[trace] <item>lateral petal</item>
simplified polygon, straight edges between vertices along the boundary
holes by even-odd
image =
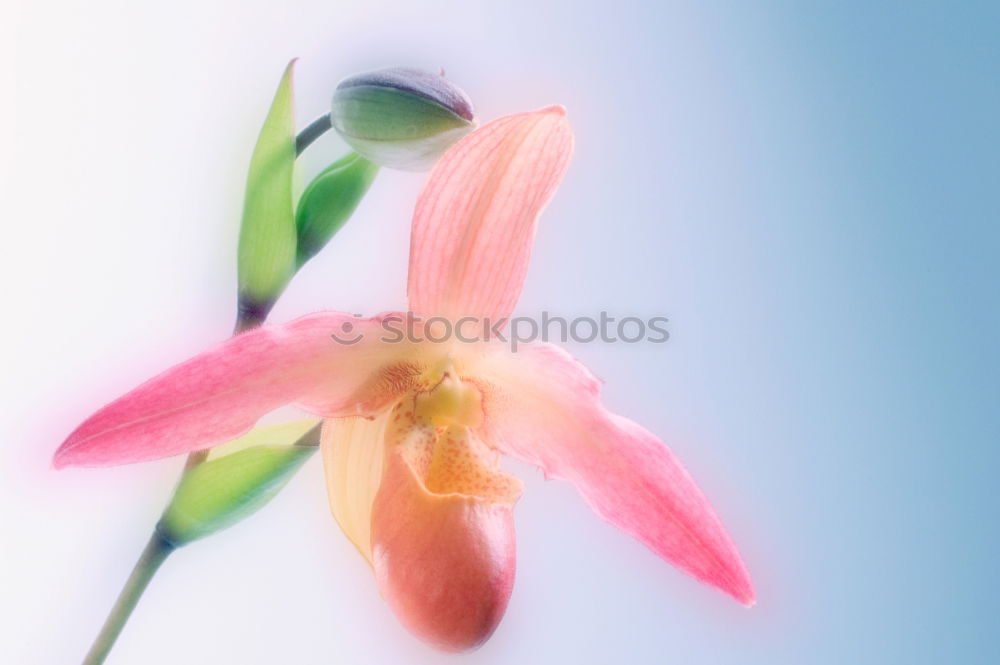
[[[637,538],[665,559],[705,583],[718,588],[748,606],[756,602],[751,580],[741,557],[710,503],[671,450],[658,438],[634,422],[609,412],[599,401],[600,383],[589,371],[562,349],[546,343],[521,347],[517,353],[499,352],[481,362],[477,370],[486,415],[480,436],[502,452],[541,467],[548,476],[564,479],[574,484],[592,509],[607,521]]]
[[[55,454],[54,466],[105,466],[144,461],[207,448],[246,433],[264,413],[294,402],[311,412],[324,417],[375,413],[412,387],[420,370],[420,350],[408,342],[385,343],[380,318],[359,319],[344,313],[326,312],[306,316],[283,325],[265,326],[236,336],[168,370],[99,410],[74,430]]]

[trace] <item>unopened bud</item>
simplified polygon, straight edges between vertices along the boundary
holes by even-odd
[[[339,84],[334,94],[331,115],[332,125],[349,145],[367,159],[377,165],[406,170],[423,170],[431,167],[441,154],[476,126],[471,102],[465,93],[442,76],[411,68],[396,67],[360,74],[346,79]]]

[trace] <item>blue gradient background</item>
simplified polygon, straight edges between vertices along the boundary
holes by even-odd
[[[251,143],[283,63],[300,54],[299,107],[302,123],[321,113],[334,81],[356,70],[399,63],[438,67],[470,92],[483,119],[559,101],[568,107],[579,145],[568,179],[543,219],[520,313],[669,315],[672,340],[666,345],[574,345],[572,350],[606,381],[606,403],[664,436],[706,490],[740,546],[757,585],[759,604],[749,611],[684,577],[590,514],[571,488],[515,463],[528,488],[517,510],[520,570],[507,617],[490,643],[471,656],[442,657],[407,637],[380,600],[364,565],[328,519],[318,459],[256,520],[178,554],[155,581],[109,662],[368,663],[996,663],[1000,548],[998,303],[1000,235],[1000,6],[994,3],[866,2],[643,3],[527,2],[338,5],[331,2],[182,2],[146,7],[103,1],[8,5],[12,114],[4,124],[11,213],[34,221],[11,229],[2,283],[31,284],[8,297],[14,325],[3,331],[7,405],[3,479],[12,546],[5,548],[4,624],[13,627],[8,662],[70,662],[82,655],[166,497],[180,461],[110,470],[53,472],[45,465],[60,437],[94,408],[164,366],[223,336],[230,325],[240,190]],[[408,217],[422,177],[387,172],[358,216],[296,282],[273,315],[279,321],[322,306],[367,313],[402,306]],[[331,137],[306,153],[307,173],[336,157],[344,149]],[[61,197],[44,176],[58,163]]]

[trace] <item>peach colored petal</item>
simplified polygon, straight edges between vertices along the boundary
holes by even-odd
[[[439,160],[418,200],[414,215],[411,242],[408,294],[411,310],[421,317],[444,316],[456,320],[464,316],[497,319],[509,316],[521,292],[531,252],[537,218],[562,178],[572,153],[573,137],[562,107],[552,107],[538,111],[505,116],[484,126],[458,142]]]
[[[283,325],[266,326],[238,335],[160,374],[92,415],[67,438],[55,455],[54,466],[105,466],[149,460],[207,448],[247,432],[263,414],[286,404],[296,403],[319,416],[371,414],[391,403],[415,384],[421,358],[411,344],[384,344],[379,319],[357,319],[344,313],[326,312],[307,316]],[[334,333],[342,340],[357,340],[354,344],[335,341]]]
[[[420,638],[441,649],[459,651],[475,648],[487,640],[502,619],[512,590],[516,565],[516,549],[511,502],[496,502],[459,493],[434,493],[427,489],[401,451],[389,452],[385,476],[373,505],[372,536],[373,564],[380,592],[405,626]]]
[[[503,452],[543,468],[547,476],[565,479],[574,484],[594,511],[609,522],[634,536],[662,557],[707,584],[724,591],[743,604],[753,605],[755,597],[750,578],[740,555],[705,496],[669,448],[655,436],[632,421],[608,412],[599,401],[600,383],[590,372],[563,350],[550,344],[524,346],[516,353],[500,352],[482,362],[477,370],[486,417],[480,433],[482,438]]]

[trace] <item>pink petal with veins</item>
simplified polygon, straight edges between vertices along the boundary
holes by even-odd
[[[537,218],[562,178],[572,153],[573,137],[563,107],[551,107],[539,111],[506,116],[488,124],[459,141],[439,160],[418,200],[412,226],[408,296],[411,310],[422,317],[445,316],[455,320],[465,316],[496,319],[509,316],[522,290],[533,243]]]
[[[600,381],[567,353],[551,344],[524,345],[517,353],[499,352],[477,369],[486,417],[480,436],[501,451],[542,468],[550,476],[564,479],[574,484],[594,511],[604,519],[637,538],[660,556],[705,583],[718,588],[748,606],[756,602],[751,580],[741,557],[708,500],[671,450],[658,438],[634,422],[607,411],[599,401]]]
[[[310,412],[323,417],[375,413],[411,387],[418,372],[419,356],[410,344],[384,344],[379,319],[357,319],[347,314],[326,312],[313,314],[282,325],[265,326],[238,335],[166,371],[99,410],[79,426],[56,451],[54,466],[106,466],[150,460],[211,447],[247,432],[266,413],[287,404],[297,403]]]

